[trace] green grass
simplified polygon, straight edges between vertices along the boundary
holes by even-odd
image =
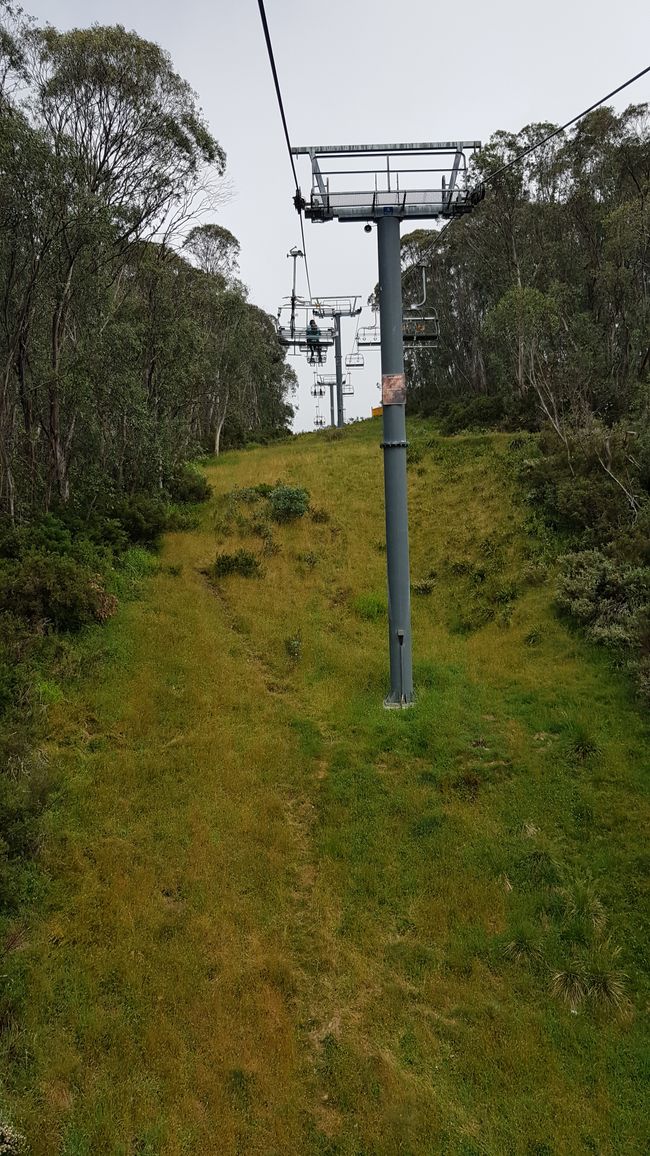
[[[10,1014],[1,1035],[4,1104],[38,1156],[233,1153],[320,1156],[520,1156],[643,1153],[650,1144],[644,1094],[648,1039],[643,1020],[648,998],[646,727],[626,682],[554,615],[552,544],[529,533],[530,518],[513,485],[506,436],[436,438],[423,422],[414,429],[418,452],[409,470],[413,579],[433,583],[412,605],[417,705],[404,712],[385,712],[387,648],[380,429],[377,421],[355,427],[334,441],[311,435],[262,450],[233,454],[205,467],[217,494],[197,531],[171,534],[142,601],[126,605],[102,635],[107,657],[61,694],[45,688],[51,731],[45,754],[59,790],[49,812],[41,866],[50,880],[2,967]],[[231,490],[279,480],[308,489],[312,506],[330,516],[275,525],[260,579],[228,574],[211,587],[203,573],[219,549],[263,551],[251,520],[224,517]]]

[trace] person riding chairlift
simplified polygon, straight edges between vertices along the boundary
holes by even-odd
[[[320,331],[314,318],[312,318],[306,332],[306,338],[309,349],[309,364],[315,364],[315,357],[317,354],[318,364],[323,364],[322,349],[320,343]]]

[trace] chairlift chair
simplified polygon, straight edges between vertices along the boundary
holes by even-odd
[[[318,412],[317,412],[314,418],[314,426],[317,428],[323,428],[325,424],[325,420],[323,416]]]
[[[309,303],[301,302],[296,305],[292,323],[292,312],[290,304],[283,304],[278,311],[276,323],[276,331],[278,342],[293,353],[297,351],[309,353],[320,351],[324,361],[327,349],[332,347],[334,343],[334,327],[319,325],[317,341],[308,342],[308,336],[311,307]]]
[[[345,365],[347,369],[359,368],[364,367],[365,361],[363,354],[357,351],[354,351],[345,356]]]
[[[416,313],[411,316],[403,317],[403,341],[405,349],[432,349],[436,347],[439,340],[440,332],[439,320],[436,312],[426,316],[420,313]]]
[[[315,385],[311,387],[311,396],[321,398],[325,396],[325,388],[321,385]]]
[[[381,343],[380,336],[380,328],[378,324],[372,326],[362,327],[358,330],[357,341],[357,346],[367,348],[379,348]]]
[[[349,375],[342,385],[342,395],[354,395],[354,387],[349,377]]]
[[[439,320],[436,313],[425,316],[421,314],[403,317],[402,328],[404,349],[431,349],[436,347],[440,334]],[[375,348],[380,347],[380,328],[378,325],[359,329],[357,342],[360,347]]]

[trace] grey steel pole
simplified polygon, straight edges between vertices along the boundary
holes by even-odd
[[[334,427],[336,423],[335,420],[334,390],[334,383],[330,382],[329,386],[330,396],[330,426]]]
[[[406,398],[403,352],[400,232],[399,218],[387,215],[378,219],[378,243],[382,383],[384,468],[390,662],[390,693],[384,705],[388,707],[406,706],[413,701],[413,694],[407,490],[405,402]]]
[[[335,313],[333,316],[335,328],[335,357],[336,379],[337,413],[337,423],[338,427],[343,427],[344,423],[343,398],[343,384],[342,363],[341,340],[341,314]]]

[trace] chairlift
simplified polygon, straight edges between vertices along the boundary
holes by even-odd
[[[276,331],[278,342],[292,353],[300,352],[308,354],[308,360],[320,363],[324,361],[327,350],[334,345],[334,327],[321,325],[310,326],[312,309],[310,303],[302,301],[292,309],[290,302],[279,307],[276,322]]]
[[[402,329],[403,333],[403,342],[405,351],[429,349],[435,348],[438,342],[440,334],[439,320],[435,310],[429,314],[425,314],[427,297],[427,270],[426,261],[421,261],[420,266],[422,282],[421,291],[422,295],[420,299],[409,306],[409,315],[403,315]]]
[[[354,395],[354,388],[348,374],[348,376],[342,385],[342,395]]]
[[[317,428],[323,428],[325,425],[325,420],[323,416],[317,411],[314,418],[314,426]]]
[[[440,334],[439,320],[436,313],[425,315],[419,313],[403,317],[402,329],[404,350],[419,349],[432,349],[436,347]],[[377,348],[381,346],[380,329],[379,324],[359,329],[357,341],[360,347],[369,348]]]
[[[436,347],[440,336],[440,328],[438,316],[435,312],[426,316],[421,313],[414,313],[411,317],[403,317],[403,341],[405,349],[414,350],[432,349]]]
[[[360,328],[357,335],[357,343],[358,347],[369,348],[379,348],[381,343],[380,334],[380,326],[376,322],[374,325]]]
[[[354,351],[345,356],[345,365],[347,369],[360,368],[364,367],[365,361],[363,354],[357,351]]]
[[[311,388],[311,395],[314,397],[321,398],[325,396],[325,388],[321,385],[313,385]]]

